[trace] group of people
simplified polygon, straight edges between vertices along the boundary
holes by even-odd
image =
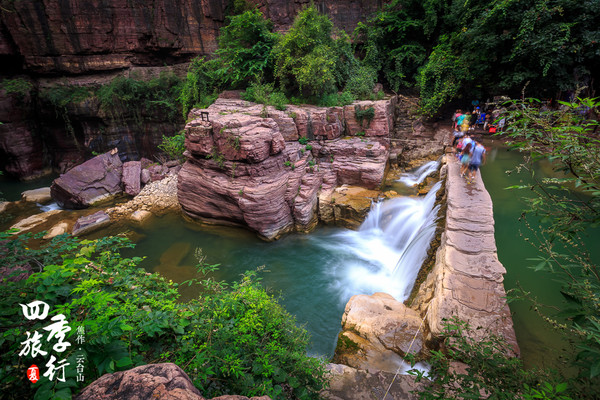
[[[456,153],[460,163],[461,163],[461,167],[460,171],[461,177],[466,177],[468,185],[474,181],[477,172],[482,164],[484,164],[486,160],[486,149],[482,144],[473,139],[468,133],[457,139],[455,135],[455,142],[453,146],[456,144],[457,151]]]
[[[505,118],[499,118],[500,114],[500,110],[495,109],[486,111],[482,110],[478,105],[472,112],[468,111],[464,114],[460,108],[454,113],[452,119],[455,132],[462,132],[463,134],[476,128],[480,128],[484,131],[488,131],[494,133],[498,130],[503,130],[505,123]],[[492,124],[496,120],[496,125]]]

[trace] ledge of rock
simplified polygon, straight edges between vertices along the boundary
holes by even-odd
[[[447,181],[446,185],[447,205],[446,225],[441,238],[441,244],[437,251],[435,265],[421,286],[415,301],[422,313],[427,312],[427,320],[430,331],[435,336],[443,332],[442,321],[455,316],[468,323],[473,329],[471,333],[476,341],[493,332],[504,338],[512,349],[512,355],[519,355],[519,350],[503,284],[503,276],[506,271],[498,259],[495,246],[492,202],[479,173],[474,183],[469,185],[459,174],[460,164],[450,155],[451,159],[447,164]]]
[[[38,203],[43,204],[49,203],[52,199],[50,191],[50,187],[44,187],[37,189],[29,190],[22,192],[22,200],[25,201]]]
[[[420,397],[412,392],[419,391],[423,384],[415,382],[415,377],[410,375],[398,375],[396,376],[392,373],[380,371],[370,372],[353,368],[342,364],[328,364],[328,369],[330,376],[330,387],[322,393],[324,398],[331,400],[370,400],[374,399],[397,400],[415,400]]]

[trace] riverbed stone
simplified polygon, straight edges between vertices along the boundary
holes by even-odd
[[[43,239],[47,240],[66,233],[68,232],[69,224],[65,222],[61,222],[53,226],[43,237]]]
[[[24,201],[33,202],[43,204],[49,203],[52,199],[50,191],[50,187],[44,187],[36,189],[24,191],[21,195],[21,199]]]
[[[409,308],[386,293],[376,293],[372,295],[354,295],[347,304],[342,319],[342,332],[338,340],[338,347],[335,353],[334,360],[358,369],[369,370],[374,369],[394,373],[407,353],[419,353],[424,346],[424,339],[422,319],[418,312]]]
[[[15,224],[11,226],[11,229],[18,229],[19,231],[12,234],[17,234],[21,232],[21,231],[25,231],[30,230],[43,223],[44,223],[52,216],[64,212],[61,210],[53,210],[45,212],[38,214],[32,215],[28,217],[21,220]]]
[[[125,193],[131,196],[136,196],[140,192],[141,188],[141,161],[130,161],[123,164],[123,171],[122,180],[124,188]]]
[[[105,211],[99,211],[90,215],[79,218],[74,225],[72,233],[74,236],[86,234],[94,231],[110,224],[110,217]]]
[[[95,157],[75,167],[59,177],[55,179],[51,186],[51,191],[52,197],[62,208],[76,209],[85,208],[93,204],[121,193],[122,163],[119,157],[118,152],[115,150]]]

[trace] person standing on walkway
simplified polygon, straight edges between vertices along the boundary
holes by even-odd
[[[471,153],[471,158],[470,163],[468,167],[469,170],[468,181],[469,184],[473,182],[475,178],[477,171],[481,165],[485,163],[486,159],[486,152],[485,148],[482,144],[477,142],[473,142],[473,145]]]

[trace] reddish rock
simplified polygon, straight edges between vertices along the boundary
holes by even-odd
[[[186,126],[186,144],[188,161],[179,172],[178,195],[182,208],[188,215],[209,222],[247,226],[267,239],[275,239],[291,229],[305,232],[315,228],[320,212],[327,221],[336,221],[333,208],[320,207],[321,191],[331,194],[336,185],[344,183],[374,188],[382,184],[389,152],[389,138],[339,138],[344,129],[344,110],[340,107],[327,108],[291,106],[284,112],[234,98],[222,97],[207,109],[191,111],[188,117],[192,119]],[[292,139],[305,137],[313,139],[308,147]],[[208,120],[202,120],[202,112],[208,112]]]
[[[80,394],[74,398],[78,400],[115,400],[126,399],[131,400],[154,399],[189,400],[204,400],[203,396],[195,387],[186,373],[177,365],[169,363],[151,364],[141,366],[128,370],[104,375],[82,390]]]
[[[333,169],[337,172],[338,184],[345,184],[363,186],[370,189],[377,188],[382,184],[389,153],[389,143],[385,140],[378,140],[370,138],[343,138],[331,141],[326,141],[322,146],[314,145],[318,152],[318,156],[330,161],[333,165]]]
[[[366,295],[354,295],[347,304],[342,319],[342,329],[334,357],[336,361],[361,370],[373,369],[395,373],[407,353],[418,354],[423,347],[424,339],[420,315],[386,293],[376,293],[370,296]]]
[[[136,196],[140,192],[141,188],[141,161],[131,161],[123,164],[123,173],[122,180],[124,188],[125,193],[131,196]]]
[[[84,208],[94,203],[113,196],[122,192],[121,185],[122,169],[122,165],[117,152],[113,154],[107,153],[97,156],[74,168],[68,172],[55,179],[51,186],[51,194],[53,199],[64,208]]]
[[[352,136],[356,135],[359,132],[364,132],[365,136],[378,136],[389,137],[394,128],[395,97],[389,100],[371,101],[360,101],[344,107],[347,133]],[[373,108],[374,115],[370,122],[365,117],[360,122],[356,117],[356,109],[357,107],[363,110],[367,110]]]
[[[87,216],[78,218],[73,228],[72,234],[75,236],[89,233],[106,226],[110,223],[110,217],[103,211],[99,211],[95,213]]]
[[[169,172],[169,168],[163,165],[154,164],[147,168],[148,173],[149,171],[150,177],[150,181],[155,182],[153,181],[158,181],[163,179],[167,176]]]

